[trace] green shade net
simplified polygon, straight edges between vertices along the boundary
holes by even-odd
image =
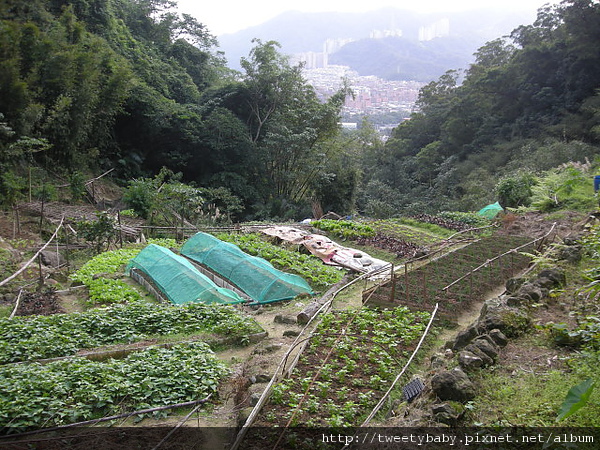
[[[276,269],[266,260],[246,254],[235,245],[220,240],[211,235],[204,233],[197,233],[186,242],[181,249],[181,254],[207,268],[232,284],[248,295],[254,302],[266,303],[291,299],[300,294],[313,294],[312,289],[304,279],[296,275],[286,273]]]
[[[244,302],[244,300],[231,290],[218,287],[215,283],[204,275],[189,261],[166,248],[151,243],[130,261],[126,269],[128,274],[134,268],[143,272],[164,295],[173,303],[178,305],[193,302],[199,302],[209,304],[234,304]]]
[[[488,205],[480,210],[478,213],[479,215],[489,219],[491,219],[495,218],[497,214],[503,210],[502,206],[497,201],[496,203]]]

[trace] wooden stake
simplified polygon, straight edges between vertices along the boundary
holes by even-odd
[[[70,274],[70,265],[69,236],[68,232],[66,228],[64,228],[65,236],[65,242],[66,246],[65,253],[67,272],[67,276],[68,275]]]
[[[43,272],[42,271],[41,252],[38,256],[38,260],[39,276],[39,290],[40,288],[40,291],[44,284]]]

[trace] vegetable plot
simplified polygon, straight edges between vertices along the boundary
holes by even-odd
[[[181,306],[136,304],[138,305],[117,305],[105,310],[91,310],[83,313],[63,314],[44,316],[5,318],[0,318],[0,364],[72,355],[78,350],[119,343],[130,343],[156,336],[181,335],[189,335],[209,333],[244,341],[246,336],[264,331],[253,319],[244,316],[233,308],[221,305],[213,306],[201,304],[192,304]]]
[[[369,225],[353,221],[341,220],[322,219],[309,223],[313,227],[328,232],[345,240],[348,239],[354,240],[358,238],[367,238],[375,235],[375,230]]]
[[[135,302],[142,298],[140,292],[120,279],[107,278],[106,276],[115,275],[122,275],[125,265],[143,249],[145,245],[136,245],[116,250],[104,252],[91,259],[87,262],[75,273],[71,277],[72,280],[82,282],[89,290],[89,305],[104,305],[118,303]],[[177,246],[176,240],[171,239],[152,239],[148,242],[167,247],[173,247]]]
[[[440,303],[440,312],[447,318],[455,317],[476,298],[480,297],[494,287],[504,282],[529,264],[530,258],[521,253],[532,250],[532,245],[507,254],[496,259],[496,257],[527,243],[531,239],[514,236],[497,236],[492,238],[486,238],[431,261],[423,266],[397,274],[394,281],[363,292],[363,300],[369,298],[372,303],[390,307],[403,305],[415,310],[432,308],[436,303]]]
[[[176,404],[204,398],[209,394],[216,394],[219,380],[229,373],[229,369],[213,355],[207,344],[197,342],[173,346],[169,349],[153,348],[132,354],[122,360],[109,360],[105,362],[90,361],[82,358],[73,358],[42,365],[38,363],[0,366],[0,427],[3,433],[21,432],[31,428],[49,427],[109,416],[123,412]],[[166,416],[165,412],[155,413],[155,417]]]
[[[447,237],[455,233],[439,226],[432,227],[428,226],[425,230],[424,225],[429,225],[412,219],[402,218],[396,218],[394,219],[380,220],[372,222],[371,225],[378,233],[404,241],[422,246],[434,244]]]
[[[430,314],[426,312],[411,312],[403,307],[392,310],[375,310],[364,308],[360,310],[330,313],[324,316],[293,372],[293,376],[276,385],[273,389],[269,403],[264,406],[256,423],[257,427],[303,426],[344,427],[359,424],[375,405],[406,362],[426,327]]]

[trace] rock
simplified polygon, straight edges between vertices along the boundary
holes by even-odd
[[[508,336],[516,336],[520,334],[531,326],[531,319],[526,311],[514,308],[506,307],[489,307],[479,321],[479,326],[487,331],[494,329],[498,329]]]
[[[534,284],[530,283],[526,283],[519,289],[518,293],[519,297],[523,297],[528,298],[532,301],[535,302],[539,301],[543,295],[540,287]]]
[[[538,274],[538,278],[547,278],[554,282],[554,285],[551,287],[557,287],[562,286],[566,284],[566,275],[563,269],[557,268],[553,268],[549,269],[544,269]]]
[[[494,345],[490,343],[487,339],[483,338],[478,338],[471,343],[479,349],[489,357],[495,362],[498,357],[498,352]]]
[[[480,357],[469,351],[463,350],[458,353],[458,361],[460,365],[464,370],[469,371],[474,369],[479,368],[484,366],[484,361]]]
[[[522,278],[512,278],[508,280],[507,281],[505,285],[505,286],[508,293],[513,294],[517,292],[524,283],[526,281]]]
[[[494,359],[488,355],[477,346],[473,344],[469,344],[464,350],[472,353],[481,359],[482,359],[484,367],[485,366],[489,366],[494,364]]]
[[[287,330],[283,332],[283,336],[286,337],[297,337],[300,333],[299,331],[295,330]]]
[[[478,324],[486,330],[488,330],[496,328],[501,330],[505,328],[506,324],[503,318],[501,313],[503,309],[496,307],[489,307],[485,308],[485,312],[482,308],[482,316],[481,316]]]
[[[461,402],[465,402],[471,400],[475,397],[475,388],[473,384],[466,374],[460,368],[456,368],[450,371],[443,371],[439,372],[433,376],[431,382],[432,388],[436,395],[443,401],[452,400]]]
[[[468,345],[478,334],[477,328],[473,324],[467,328],[459,333],[454,340],[452,347],[451,346],[452,350],[457,351],[462,349]]]
[[[64,257],[55,251],[43,250],[41,254],[42,263],[47,266],[51,267],[56,268],[60,266],[65,263]]]
[[[430,357],[430,367],[433,369],[437,369],[441,368],[445,366],[447,361],[446,360],[445,355],[440,353],[436,353]]]
[[[505,347],[508,343],[508,338],[498,329],[492,329],[494,330],[490,330],[488,334],[491,339],[500,347]]]
[[[575,263],[579,262],[582,258],[583,251],[583,247],[580,245],[574,245],[572,246],[565,247],[560,250],[558,257],[559,260],[564,260],[570,263]]]
[[[282,347],[282,345],[280,344],[272,344],[265,347],[264,350],[267,353],[271,353],[279,351]]]
[[[488,335],[490,334],[483,334],[479,336],[478,335],[478,339],[483,339],[487,341],[493,348],[497,349],[498,347],[498,346],[494,340]]]
[[[459,412],[455,410],[452,406],[447,403],[443,403],[441,404],[437,404],[432,406],[432,413],[436,421],[447,425],[451,425],[455,424],[460,414]]]
[[[275,323],[286,324],[297,324],[296,317],[289,315],[279,314],[274,317],[274,321]]]
[[[547,290],[553,288],[555,284],[554,281],[549,278],[545,277],[538,277],[537,279],[533,281],[533,284],[540,287],[543,290]]]
[[[507,306],[512,307],[520,307],[528,303],[530,299],[519,296],[510,296],[506,298],[506,302]]]
[[[282,348],[282,344],[271,344],[269,345],[264,345],[266,346],[256,348],[253,352],[255,354],[261,354],[272,353],[276,352]]]
[[[262,394],[258,393],[254,393],[250,396],[249,401],[249,402],[251,406],[255,406],[261,398]]]

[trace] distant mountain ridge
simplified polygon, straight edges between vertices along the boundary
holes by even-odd
[[[473,59],[473,53],[488,41],[509,33],[517,26],[529,23],[535,18],[535,11],[503,11],[488,9],[462,12],[422,14],[395,8],[385,8],[365,13],[306,13],[295,11],[286,12],[262,24],[231,34],[219,36],[220,47],[224,52],[231,68],[239,69],[239,59],[248,55],[254,38],[278,41],[282,46],[282,52],[291,55],[306,52],[322,52],[326,39],[353,39],[354,41],[329,58],[329,63],[347,65],[363,75],[375,75],[391,79],[412,79],[420,81],[435,79],[449,69],[465,68]],[[443,19],[449,19],[449,33],[445,36],[426,41],[419,41],[419,30],[429,27]],[[395,30],[402,29],[402,36],[379,39],[370,38],[371,32],[378,30]]]

